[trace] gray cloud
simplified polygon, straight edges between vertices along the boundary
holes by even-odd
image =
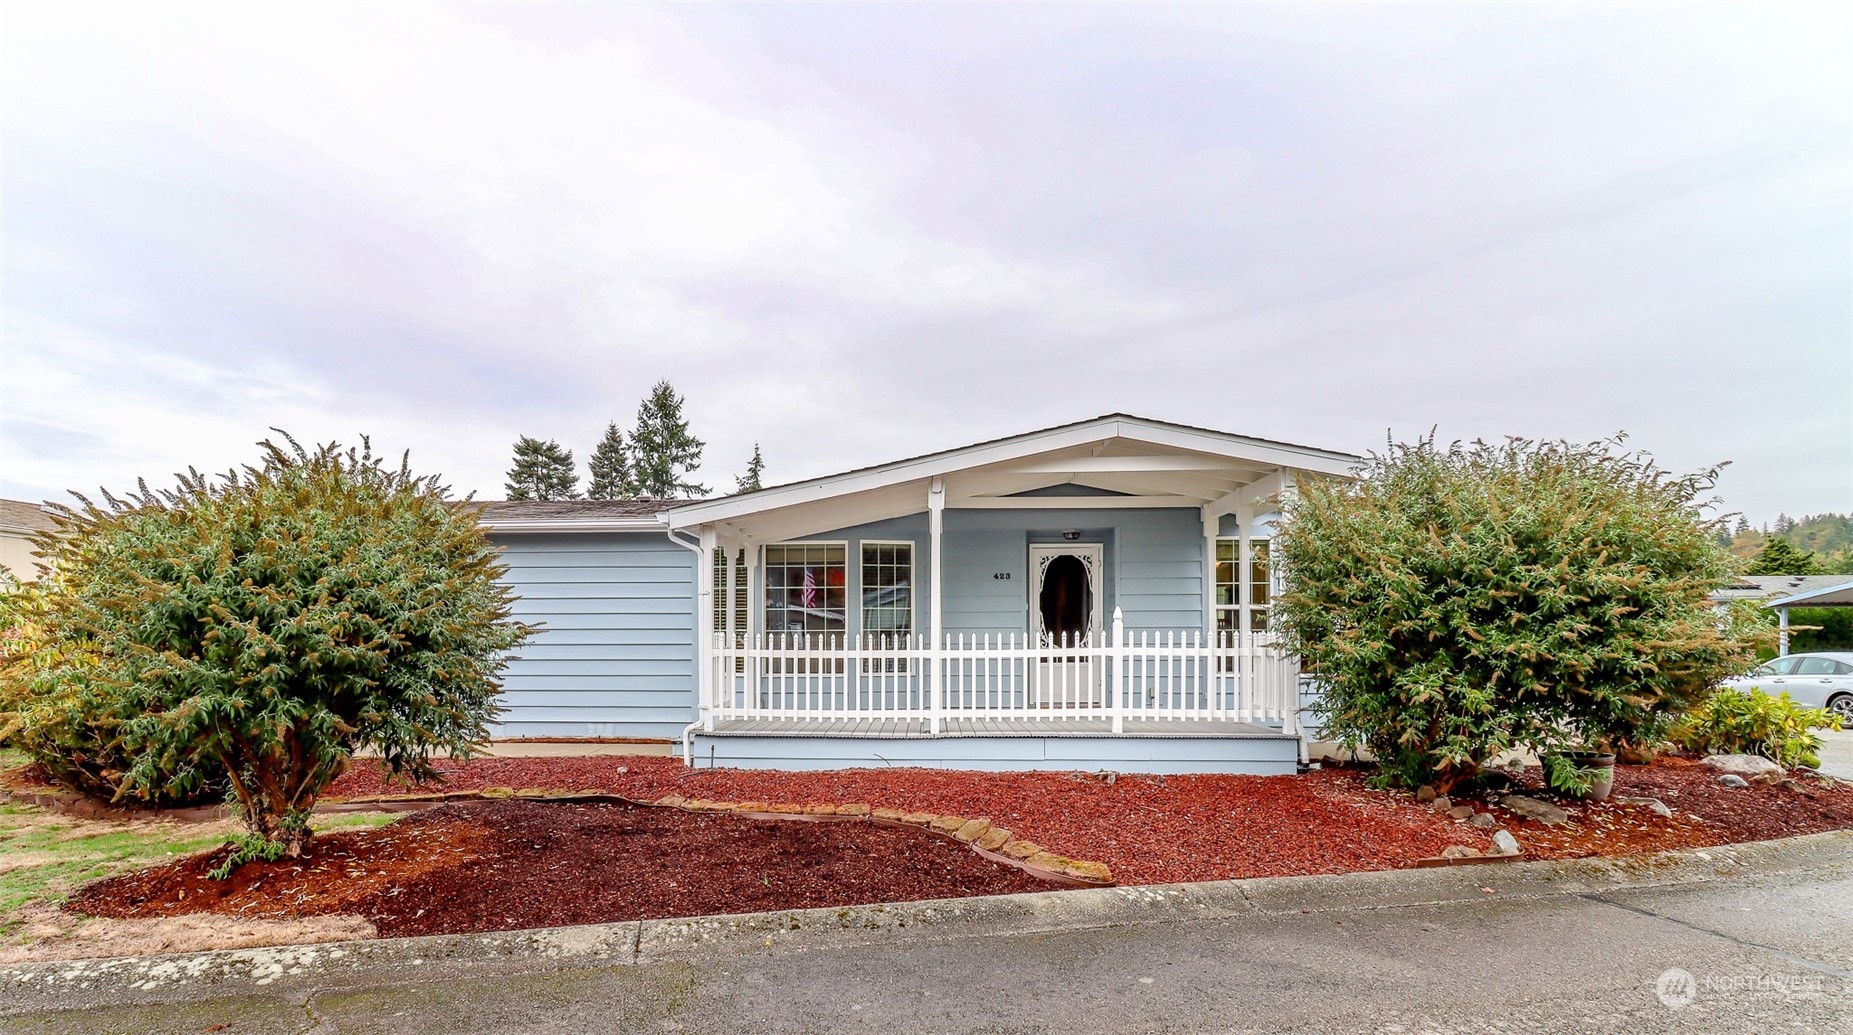
[[[197,12],[105,20],[41,10],[12,20],[6,48],[0,317],[7,374],[0,417],[0,492],[17,498],[246,459],[271,423],[320,440],[362,433],[492,497],[516,434],[556,437],[584,456],[608,418],[627,423],[647,385],[666,376],[688,395],[713,484],[728,485],[757,440],[782,481],[1118,409],[1356,451],[1415,434],[1592,438],[1620,430],[1680,470],[1734,459],[1722,490],[1754,518],[1853,507],[1853,101],[1846,15],[1812,8],[1312,7],[399,7],[325,17],[310,9]]]

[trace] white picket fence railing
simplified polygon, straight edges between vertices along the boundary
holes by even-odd
[[[713,701],[703,703],[703,725],[726,719],[813,720],[906,719],[924,721],[935,734],[946,718],[1110,718],[1116,734],[1127,720],[1222,720],[1281,725],[1284,732],[1298,733],[1299,675],[1297,663],[1266,633],[1221,633],[1209,638],[1196,631],[1126,631],[1117,610],[1109,635],[1047,642],[1020,633],[950,634],[936,647],[924,636],[844,636],[777,634],[716,638],[711,658]]]

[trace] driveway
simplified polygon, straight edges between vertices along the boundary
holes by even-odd
[[[1853,781],[1853,729],[1838,731],[1824,730],[1819,732],[1824,742],[1820,753],[1821,771],[1839,779]]]
[[[1349,907],[1342,900],[1224,918],[970,937],[899,930],[860,945],[712,950],[678,960],[626,965],[539,966],[504,974],[363,976],[358,982],[156,1006],[101,1006],[0,1021],[8,1032],[593,1032],[781,1033],[786,1032],[1460,1032],[1824,1032],[1853,1030],[1853,851],[1794,870],[1689,884],[1512,897],[1527,890],[1500,877],[1497,866],[1476,867],[1462,887],[1479,897],[1437,904]]]

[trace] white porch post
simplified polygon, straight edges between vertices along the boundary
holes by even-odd
[[[731,660],[741,645],[736,604],[737,596],[736,582],[738,567],[736,560],[739,550],[737,539],[730,537],[723,545],[723,556],[726,572],[724,585],[723,612],[724,619],[722,623],[727,660],[722,666],[717,680],[715,702],[717,707],[731,708],[734,703],[738,666]]]
[[[931,682],[929,716],[929,732],[937,736],[941,730],[941,716],[946,684],[943,621],[943,552],[942,548],[945,501],[945,489],[943,479],[933,478],[929,485],[928,502],[931,559],[930,612],[931,640],[929,644]]]
[[[1237,577],[1238,629],[1244,642],[1252,630],[1251,614],[1252,596],[1252,574],[1253,551],[1251,535],[1255,511],[1254,504],[1245,504],[1236,509],[1239,539]]]
[[[1779,617],[1779,641],[1778,656],[1787,656],[1789,652],[1789,607],[1777,608]]]
[[[711,732],[714,728],[715,679],[716,675],[714,613],[714,556],[717,546],[717,533],[712,524],[701,528],[697,576],[697,676],[698,706],[704,729]]]

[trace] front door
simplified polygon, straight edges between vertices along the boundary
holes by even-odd
[[[1062,653],[1062,648],[1103,647],[1101,574],[1103,548],[1098,544],[1030,546],[1031,594],[1029,605],[1033,641],[1042,653],[1031,665],[1030,707],[1098,707],[1101,703],[1102,671],[1087,653]]]

